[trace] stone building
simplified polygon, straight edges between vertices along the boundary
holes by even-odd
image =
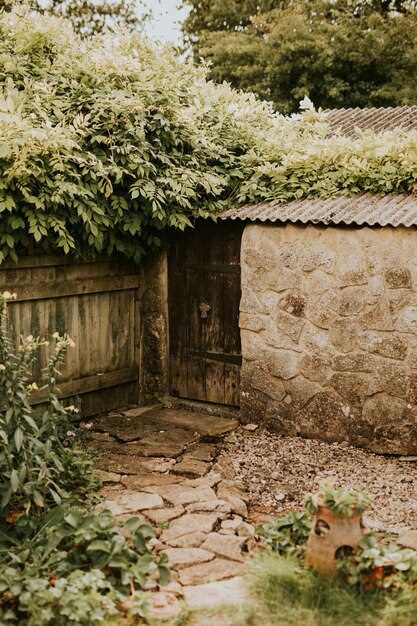
[[[183,398],[239,407],[242,421],[263,422],[275,431],[332,441],[346,441],[382,453],[417,454],[417,197],[400,195],[380,196],[366,195],[254,205],[225,212],[216,224],[203,223],[178,238],[165,261],[158,260],[161,278],[158,291],[162,305],[157,331],[160,344],[165,345],[158,360],[167,388],[158,390]],[[339,111],[329,113],[329,121],[344,133],[353,134],[356,126],[377,129],[417,127],[417,107],[411,108]]]

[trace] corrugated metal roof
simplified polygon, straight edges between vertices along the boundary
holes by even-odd
[[[355,135],[357,129],[364,130],[371,130],[378,133],[379,132],[398,129],[405,130],[417,130],[417,106],[404,106],[400,107],[370,108],[343,108],[324,111],[327,120],[333,131],[344,135],[351,136]]]
[[[394,226],[417,226],[417,196],[409,195],[381,195],[363,194],[351,197],[336,197],[324,199],[306,199],[282,203],[276,201],[245,206],[223,212],[219,217],[223,220],[244,220],[265,222],[296,223],[330,224]]]

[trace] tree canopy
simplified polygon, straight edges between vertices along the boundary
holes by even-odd
[[[304,101],[302,113],[288,118],[273,111],[272,106],[248,94],[208,81],[205,69],[179,60],[170,50],[156,49],[137,34],[110,35],[81,39],[64,20],[16,10],[0,15],[0,260],[39,250],[83,255],[122,255],[140,262],[144,254],[160,245],[165,233],[190,226],[197,217],[209,217],[223,208],[237,207],[239,203],[366,192],[383,193],[417,191],[417,133],[364,134],[355,139],[331,135],[324,115],[316,112],[309,101]]]
[[[219,82],[226,81],[236,88],[254,91],[261,98],[273,101],[279,111],[285,113],[295,111],[301,98],[308,95],[317,106],[325,108],[405,105],[417,102],[417,85],[409,78],[417,73],[417,22],[416,1],[406,0],[185,0],[191,11],[184,25],[185,35],[193,47],[195,60],[205,59],[210,65],[210,77]]]
[[[137,30],[149,17],[149,12],[145,7],[142,0],[25,0],[27,5],[39,13],[63,17],[69,20],[75,31],[84,37],[116,30],[121,27],[130,30]],[[10,11],[14,5],[18,4],[21,0],[0,0],[0,9]]]

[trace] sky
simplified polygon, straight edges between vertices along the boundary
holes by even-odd
[[[180,23],[184,18],[186,14],[186,10],[178,8],[180,0],[146,0],[147,6],[152,10],[153,18],[147,25],[146,32],[153,41],[157,41],[165,43],[179,44],[181,40],[181,30]]]

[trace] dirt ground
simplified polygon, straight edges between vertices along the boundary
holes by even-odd
[[[229,466],[237,479],[241,479],[251,496],[252,517],[262,519],[262,512],[276,514],[302,508],[305,495],[317,489],[322,482],[330,482],[338,486],[352,487],[365,490],[373,497],[373,506],[366,519],[367,527],[397,531],[406,527],[417,528],[417,460],[403,460],[397,457],[377,455],[342,443],[326,443],[294,437],[284,437],[259,429],[249,431],[242,427],[226,436],[219,460],[223,466]]]

